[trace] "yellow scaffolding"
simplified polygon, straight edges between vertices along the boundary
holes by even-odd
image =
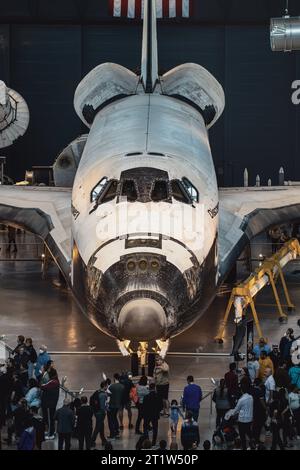
[[[214,338],[216,342],[222,343],[229,316],[232,308],[235,304],[236,298],[241,298],[243,305],[243,312],[250,306],[253,317],[259,337],[263,336],[258,317],[255,305],[255,297],[260,290],[267,285],[271,284],[277,307],[280,320],[286,320],[287,316],[283,311],[282,306],[276,285],[277,279],[280,278],[283,288],[289,312],[295,308],[291,300],[283,273],[282,268],[290,261],[300,256],[300,245],[297,239],[292,239],[284,244],[282,248],[271,257],[262,262],[260,266],[245,281],[233,288],[230,297],[218,335]]]

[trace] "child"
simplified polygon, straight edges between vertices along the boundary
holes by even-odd
[[[177,400],[172,400],[171,405],[171,411],[170,418],[172,435],[176,435],[177,433],[177,428],[179,420],[179,416],[181,416],[183,420],[184,418],[184,417],[182,413],[178,404]]]

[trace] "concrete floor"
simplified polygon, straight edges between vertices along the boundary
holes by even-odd
[[[114,340],[99,332],[81,313],[69,291],[54,287],[52,282],[56,274],[56,270],[52,269],[45,279],[42,280],[40,254],[34,246],[34,237],[18,236],[18,252],[15,259],[5,253],[5,249],[1,249],[0,260],[0,334],[6,334],[8,344],[14,347],[17,334],[33,337],[36,348],[41,344],[47,344],[49,351],[88,351],[90,346],[95,346],[96,351],[118,351]],[[228,294],[218,296],[206,314],[188,331],[171,341],[170,351],[183,352],[219,352],[230,353],[234,331],[233,315],[227,328],[223,346],[215,344],[213,340],[218,331],[228,299]],[[83,386],[87,393],[97,388],[103,372],[108,376],[112,376],[114,372],[130,369],[130,360],[120,357],[102,357],[92,356],[55,355],[54,357],[60,377],[68,376],[67,385],[71,390],[78,390]],[[171,376],[171,398],[180,399],[187,375],[192,374],[205,392],[214,390],[210,378],[219,378],[224,374],[230,361],[229,357],[218,358],[172,357],[168,356],[167,360],[170,366]],[[288,326],[278,323],[275,303],[271,291],[267,289],[257,298],[257,309],[259,313],[263,332],[269,339],[270,344],[277,344]],[[300,261],[291,262],[286,271],[286,275],[292,300],[298,308],[289,315],[288,324],[300,335],[296,322],[300,316]],[[202,439],[210,438],[214,429],[214,410],[211,415],[211,404],[209,396],[203,403],[199,421]],[[123,439],[115,443],[115,449],[124,449],[133,448],[137,439],[135,435],[125,430]],[[253,244],[252,256],[257,259],[258,253],[269,254],[270,248],[263,239]],[[169,428],[168,419],[161,419],[159,438],[166,438]],[[56,444],[46,442],[46,447],[53,448]],[[0,242],[5,242],[5,235],[1,233]],[[38,260],[28,261],[39,256]],[[240,276],[244,270],[239,269]],[[33,243],[29,248],[28,242]]]

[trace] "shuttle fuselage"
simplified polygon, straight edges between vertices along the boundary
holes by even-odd
[[[210,73],[200,66],[193,64],[179,66],[161,77],[157,77],[156,24],[150,8],[156,3],[150,0],[145,2],[144,38],[141,77],[116,64],[106,64],[96,67],[77,87],[74,103],[77,113],[90,130],[74,183],[72,199],[73,231],[72,283],[74,291],[84,311],[95,325],[108,334],[120,340],[142,341],[166,340],[180,333],[193,324],[215,296],[218,270],[218,190],[207,130],[220,116],[224,108],[224,94],[222,88]]]
[[[120,339],[136,339],[143,340],[168,338],[181,332],[192,324],[215,296],[217,268],[218,190],[206,127],[202,115],[191,106],[178,100],[158,94],[149,95],[142,93],[111,104],[99,112],[94,120],[78,170],[73,189],[73,207],[78,214],[73,219],[74,252],[73,261],[73,281],[74,289],[92,322],[108,333]],[[93,197],[93,191],[105,190],[101,182],[105,185],[115,182],[111,195],[98,202]],[[155,194],[155,183],[161,183],[162,196]],[[180,182],[179,195],[177,186],[174,182]],[[134,189],[130,195],[130,185]]]

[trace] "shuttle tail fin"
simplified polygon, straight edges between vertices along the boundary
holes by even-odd
[[[156,0],[144,0],[144,13],[143,36],[142,54],[141,75],[141,80],[146,93],[152,93],[159,79],[158,72],[158,55],[157,32],[157,23]]]

